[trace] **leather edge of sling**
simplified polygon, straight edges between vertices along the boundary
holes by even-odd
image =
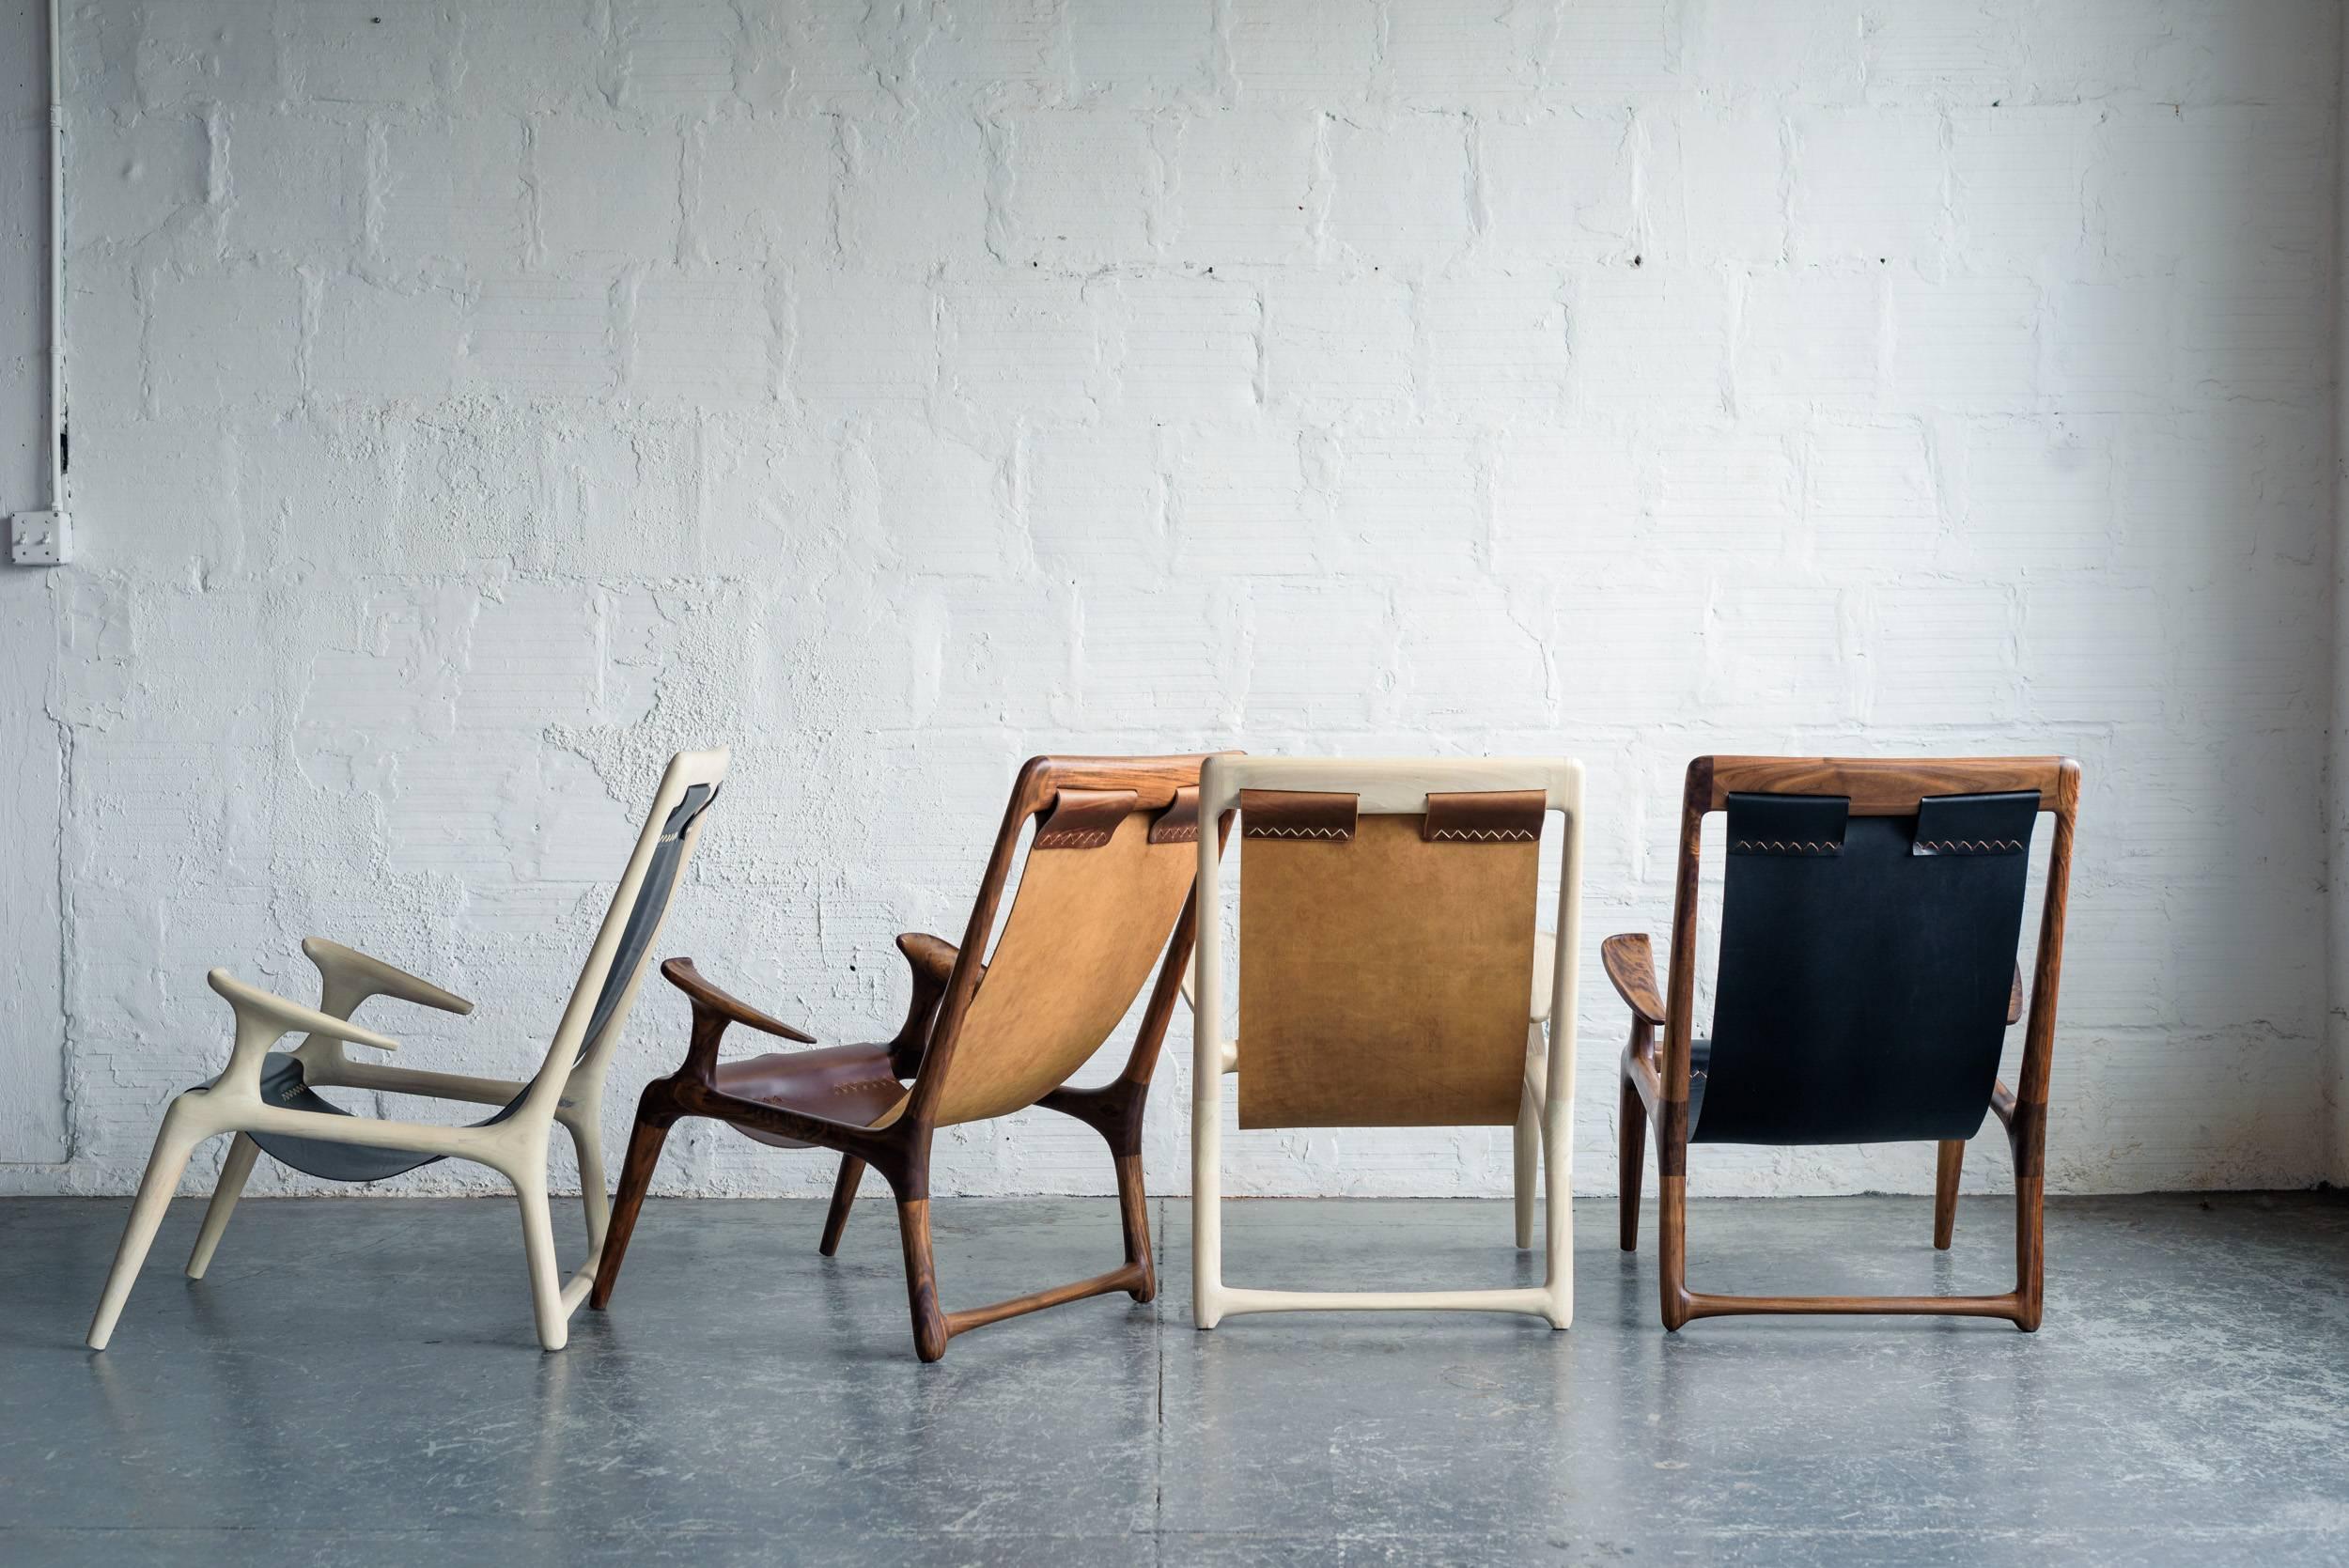
[[[1153,819],[1148,834],[1148,842],[1152,844],[1196,843],[1199,835],[1199,788],[1192,785],[1178,788],[1172,802]]]
[[[1242,838],[1347,842],[1354,837],[1358,815],[1359,795],[1351,793],[1243,789],[1239,793]]]
[[[1547,791],[1429,792],[1423,825],[1423,841],[1474,844],[1539,842],[1548,803]]]
[[[1849,797],[1782,795],[1739,791],[1731,793],[1728,807],[1728,854],[1788,857],[1829,857],[1842,855],[1849,816]]]
[[[1119,824],[1137,807],[1138,792],[1132,789],[1104,790],[1062,787],[1057,793],[1051,813],[1037,828],[1031,848],[1037,850],[1098,847],[1109,843]]]

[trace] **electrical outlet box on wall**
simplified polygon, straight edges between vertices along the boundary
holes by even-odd
[[[19,566],[55,566],[69,563],[71,558],[71,539],[69,514],[54,509],[16,513],[10,520],[10,561]]]

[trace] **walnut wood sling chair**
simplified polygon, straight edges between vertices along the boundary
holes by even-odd
[[[1121,1289],[1140,1303],[1156,1296],[1141,1159],[1142,1127],[1150,1078],[1191,950],[1194,844],[1204,838],[1211,860],[1221,835],[1200,833],[1198,756],[1033,759],[1019,771],[959,948],[934,937],[907,933],[897,942],[911,970],[911,1001],[894,1039],[719,1063],[719,1041],[731,1023],[807,1044],[813,1038],[725,994],[681,957],[661,967],[692,1003],[692,1039],[679,1070],[648,1085],[642,1095],[592,1305],[607,1305],[670,1127],[685,1115],[722,1120],[754,1140],[782,1148],[821,1146],[843,1156],[819,1251],[834,1255],[864,1170],[878,1170],[895,1195],[916,1353],[926,1362],[941,1358],[951,1337],[1013,1316]],[[929,1154],[937,1128],[1008,1115],[1034,1104],[1071,1116],[1098,1131],[1112,1154],[1124,1230],[1125,1263],[1098,1276],[982,1307],[946,1312],[940,1304],[929,1227]],[[1161,954],[1159,975],[1125,1067],[1109,1084],[1081,1090],[1066,1083],[1116,1030]],[[993,954],[987,953],[1023,828],[1040,817]]]
[[[1621,1087],[1621,1248],[1636,1250],[1646,1124],[1656,1123],[1659,1181],[1661,1317],[1668,1330],[1701,1317],[1747,1313],[1944,1314],[2005,1318],[2030,1332],[2042,1321],[2046,1120],[2080,767],[2069,758],[1875,760],[1707,756],[1692,760],[1686,774],[1668,990],[1659,996],[1646,935],[1615,935],[1601,946],[1606,971],[1633,1015]],[[1989,1296],[1748,1296],[1692,1292],[1686,1285],[1687,1153],[1691,1141],[1797,1145],[1932,1140],[1937,1146],[1934,1246],[1950,1246],[1964,1144],[1995,1113],[2007,1132],[2015,1168],[2017,1281],[2013,1291]],[[1709,1035],[1693,1037],[1699,860],[1703,817],[1722,811],[1728,819],[1719,973]],[[2006,1029],[2021,1013],[2017,960],[2031,834],[2042,811],[2055,818],[2017,1089],[1996,1078]]]
[[[538,1072],[526,1083],[349,1061],[344,1044],[393,1050],[398,1042],[350,1019],[361,1003],[377,995],[462,1015],[473,1003],[366,955],[314,937],[302,944],[322,977],[319,1006],[308,1008],[211,970],[209,983],[234,1009],[234,1042],[226,1069],[210,1083],[178,1095],[166,1112],[86,1341],[93,1350],[105,1348],[193,1150],[220,1132],[235,1134],[185,1272],[202,1279],[259,1153],[323,1180],[368,1184],[452,1157],[489,1165],[512,1182],[519,1199],[537,1334],[546,1351],[564,1348],[569,1317],[588,1292],[604,1241],[608,1214],[599,1123],[604,1077],[645,976],[646,962],[726,772],[729,753],[720,749],[678,753],[671,760]],[[546,1173],[552,1129],[560,1122],[576,1150],[587,1234],[587,1258],[567,1282],[558,1274]],[[344,1088],[499,1107],[488,1119],[462,1127],[354,1114],[318,1094],[319,1088]],[[288,1032],[307,1036],[290,1054],[269,1048]]]
[[[1211,757],[1203,772],[1201,812],[1239,811],[1238,1034],[1224,1038],[1220,859],[1201,844],[1194,924],[1200,926],[1192,1117],[1194,1316],[1203,1331],[1228,1315],[1270,1312],[1459,1310],[1529,1313],[1563,1329],[1572,1322],[1571,1168],[1582,767],[1565,759],[1324,759]],[[1536,1156],[1546,1196],[1545,1279],[1541,1287],[1399,1291],[1278,1290],[1227,1286],[1222,1276],[1221,1155],[1224,1076],[1237,1075],[1238,1127],[1515,1126],[1517,1247],[1529,1247]],[[1548,811],[1562,813],[1564,830],[1554,943],[1536,928],[1541,829]]]

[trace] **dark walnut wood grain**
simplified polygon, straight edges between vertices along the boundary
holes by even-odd
[[[1649,1122],[1655,1126],[1659,1184],[1659,1288],[1662,1322],[1672,1331],[1697,1318],[1750,1313],[1942,1314],[2005,1318],[2028,1333],[2040,1326],[2044,1302],[2044,1183],[2046,1109],[2081,768],[2072,758],[1856,759],[1708,756],[1691,760],[1685,780],[1667,986],[1659,1007],[1645,935],[1617,936],[1601,949],[1609,974],[1632,1012],[1631,1038],[1622,1058],[1621,1247],[1637,1248],[1642,1149]],[[2009,1293],[1979,1296],[1748,1296],[1707,1294],[1688,1289],[1686,1265],[1687,1147],[1701,838],[1704,815],[1726,808],[1731,792],[1846,796],[1854,815],[1909,815],[1926,796],[2037,790],[2054,829],[2029,1007],[2019,1086],[1996,1085],[1990,1108],[2006,1130],[2016,1172],[2016,1286]],[[1937,1143],[1934,1245],[1946,1250],[1952,1238],[1964,1143],[1947,1140]],[[2026,1016],[2019,967],[2008,1003],[2009,1024]]]
[[[1613,936],[1602,944],[1602,965],[1618,994],[1632,1010],[1634,1017],[1653,1026],[1662,1024],[1665,1018],[1664,1002],[1657,987],[1653,967],[1650,939],[1644,933]]]
[[[1147,1302],[1157,1291],[1142,1170],[1142,1129],[1152,1069],[1176,1003],[1193,939],[1190,885],[1197,834],[1167,830],[1161,819],[1185,789],[1195,795],[1203,756],[1034,759],[1021,769],[998,831],[960,946],[913,932],[897,939],[911,975],[908,1015],[886,1047],[863,1048],[905,1083],[905,1093],[866,1124],[827,1116],[786,1093],[770,1102],[722,1089],[717,1059],[722,1034],[735,1022],[802,1042],[811,1038],[722,990],[681,957],[661,967],[692,1004],[692,1032],[681,1067],[644,1089],[590,1306],[607,1307],[670,1127],[686,1116],[719,1119],[754,1136],[830,1148],[843,1157],[819,1246],[824,1256],[836,1254],[865,1170],[879,1173],[895,1200],[915,1350],[924,1362],[940,1359],[953,1336],[1022,1313],[1115,1291]],[[1008,1098],[1051,1110],[1091,1126],[1109,1145],[1118,1187],[1125,1262],[1103,1274],[985,1306],[949,1312],[942,1306],[930,1234],[930,1158],[935,1129],[958,1120],[956,1104],[988,1108]],[[1120,1073],[1106,1085],[1080,1090],[1058,1080],[1092,1054],[1134,994],[1129,982],[1095,1038],[1070,1020],[1066,996],[1041,993],[1051,983],[1116,990],[1134,944],[1100,941],[1101,923],[1133,919],[1116,890],[1084,886],[1064,864],[1022,877],[1020,897],[1028,955],[1007,957],[1010,926],[997,946],[990,1014],[972,1027],[974,1004],[991,966],[980,960],[996,927],[1023,829],[1060,802],[1064,790],[1079,804],[1123,792],[1131,799],[1125,826],[1092,823],[1067,845],[1043,846],[1046,856],[1128,856],[1146,838],[1151,857],[1180,856],[1179,912],[1170,904],[1166,924],[1140,933],[1143,978],[1163,951],[1134,1045]],[[1072,951],[1089,944],[1097,961],[1086,973],[1055,975],[1034,954]],[[792,1057],[767,1057],[753,1064],[762,1079],[790,1083]],[[871,1084],[835,1085],[833,1105],[879,1103]],[[1052,1039],[1070,1063],[1039,1066],[1031,1039]],[[1153,858],[1153,879],[1163,879],[1167,867]]]
[[[727,993],[704,978],[690,958],[679,957],[663,961],[660,971],[691,1000],[696,1010],[706,1010],[735,1023],[800,1043],[814,1044],[816,1037],[780,1021]]]

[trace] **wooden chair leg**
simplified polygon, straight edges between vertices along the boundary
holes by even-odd
[[[589,1255],[598,1259],[610,1224],[610,1203],[599,1134],[600,1108],[593,1108],[574,1125],[566,1126],[573,1144],[580,1179],[583,1212]]]
[[[2016,1177],[2017,1308],[2015,1320],[2020,1330],[2032,1333],[2039,1327],[2043,1310],[2045,1248],[2044,1230],[2044,1176]]]
[[[1138,1152],[1116,1154],[1114,1157],[1127,1263],[1141,1269],[1140,1281],[1127,1292],[1135,1302],[1145,1303],[1155,1298],[1156,1283],[1141,1157]]]
[[[1626,1071],[1621,1080],[1618,1141],[1619,1144],[1619,1249],[1627,1252],[1636,1250],[1640,1225],[1640,1208],[1645,1159],[1646,1111],[1633,1079]]]
[[[1530,1250],[1532,1246],[1541,1156],[1541,1126],[1533,1106],[1531,1087],[1522,1092],[1521,1103],[1513,1131],[1513,1174],[1515,1245],[1518,1250]]]
[[[520,1172],[514,1177],[523,1235],[526,1266],[531,1288],[537,1330],[543,1349],[552,1352],[563,1350],[568,1343],[568,1314],[563,1306],[563,1289],[552,1232],[550,1203],[543,1172],[544,1157],[541,1153],[539,1172]]]
[[[655,1103],[654,1085],[648,1086],[639,1110],[612,1211],[595,1281],[588,1299],[592,1309],[604,1310],[611,1298],[632,1233],[673,1121],[665,1107]]]
[[[86,1343],[93,1350],[104,1350],[182,1174],[196,1146],[218,1128],[205,1126],[185,1110],[185,1097],[167,1110],[140,1185]]]
[[[865,1168],[865,1162],[854,1157],[843,1155],[819,1246],[820,1254],[827,1257],[835,1255]]]
[[[1659,1282],[1662,1322],[1668,1331],[1678,1331],[1690,1318],[1690,1299],[1686,1285],[1686,1173],[1659,1175]]]
[[[188,1279],[203,1279],[257,1160],[259,1147],[248,1134],[238,1133],[231,1142],[185,1271]]]
[[[908,1296],[917,1355],[925,1363],[938,1361],[943,1356],[950,1333],[939,1301],[926,1193],[899,1191],[896,1200],[907,1278]]]
[[[1952,1245],[1959,1185],[1966,1144],[1958,1140],[1944,1140],[1937,1142],[1935,1212],[1934,1217],[1934,1247],[1946,1251]]]

